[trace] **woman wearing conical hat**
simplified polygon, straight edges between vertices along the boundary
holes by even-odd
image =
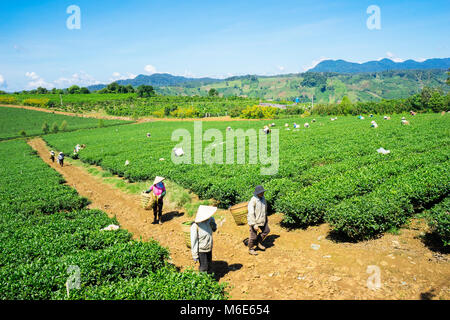
[[[191,252],[194,260],[200,263],[199,270],[208,273],[212,273],[212,260],[213,238],[212,233],[218,229],[213,216],[217,209],[216,207],[200,205],[197,212],[195,220],[190,229],[191,241]]]
[[[153,204],[154,219],[153,223],[156,224],[162,224],[161,218],[162,214],[163,203],[163,199],[166,194],[166,189],[164,183],[162,182],[165,178],[157,176],[156,176],[154,181],[151,187],[146,191],[144,192],[149,193],[153,190],[153,194],[156,198],[156,202],[155,200]]]

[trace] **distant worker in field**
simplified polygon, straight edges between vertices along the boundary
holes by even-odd
[[[263,129],[265,134],[269,134],[271,130],[270,129],[267,125],[263,127],[265,128]]]
[[[164,183],[162,182],[165,178],[157,176],[156,176],[154,181],[152,185],[145,193],[149,193],[153,190],[153,194],[156,198],[156,202],[155,200],[153,204],[154,219],[153,223],[156,224],[162,224],[161,217],[162,217],[163,199],[166,194],[166,189]]]
[[[198,209],[194,223],[191,226],[190,232],[191,246],[191,251],[193,259],[200,264],[199,267],[199,271],[203,272],[212,273],[212,263],[213,233],[218,229],[213,216],[217,209],[216,207],[200,205]]]
[[[248,244],[249,250],[249,254],[254,255],[258,254],[255,250],[256,248],[263,251],[266,249],[262,244],[262,243],[269,233],[270,231],[268,224],[267,211],[267,205],[266,200],[264,196],[265,189],[259,184],[255,189],[254,194],[248,204],[248,213],[247,217],[250,233]],[[260,232],[258,235],[258,230]]]
[[[63,152],[60,152],[58,156],[58,161],[61,167],[63,167],[64,163],[64,156]]]
[[[54,164],[55,160],[55,153],[52,149],[50,152],[50,159]]]

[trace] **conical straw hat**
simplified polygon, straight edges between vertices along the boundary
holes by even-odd
[[[210,206],[200,205],[197,212],[195,220],[195,223],[199,223],[205,221],[211,217],[212,217],[215,212],[217,211],[217,207]]]
[[[166,179],[164,177],[156,176],[154,181],[153,184],[153,185],[158,184],[158,183],[163,181],[164,180]]]

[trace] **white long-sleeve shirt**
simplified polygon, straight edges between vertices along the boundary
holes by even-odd
[[[191,250],[193,259],[198,259],[198,252],[208,252],[212,251],[213,245],[213,238],[212,233],[217,230],[217,226],[213,217],[205,221],[198,223],[193,223],[190,230],[191,240]]]
[[[264,225],[266,221],[267,211],[267,206],[266,201],[264,197],[260,198],[256,196],[253,196],[249,202],[248,205],[248,214],[247,218],[248,222],[248,225],[253,226],[255,225],[259,227],[265,226]]]

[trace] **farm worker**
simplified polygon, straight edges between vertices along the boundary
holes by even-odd
[[[162,177],[156,176],[154,181],[151,187],[146,191],[145,192],[149,194],[152,190],[155,197],[156,197],[156,201],[153,204],[154,219],[153,224],[157,224],[155,223],[162,224],[161,217],[162,215],[163,199],[166,194],[166,189],[164,184],[162,181],[166,178]]]
[[[371,127],[377,128],[378,126],[376,122],[375,121],[371,121]]]
[[[150,138],[151,136],[151,134],[149,133],[147,133],[147,137]]]
[[[247,217],[250,233],[248,245],[249,249],[249,254],[254,255],[259,254],[254,250],[257,248],[263,251],[266,249],[262,244],[263,241],[269,233],[270,231],[268,224],[267,213],[267,205],[266,200],[264,196],[265,189],[259,184],[255,189],[254,194],[248,204],[248,213]],[[262,232],[258,235],[258,229]]]
[[[309,123],[305,123],[304,126],[305,128],[309,128]]]
[[[55,158],[55,153],[52,149],[50,152],[50,158],[54,164]]]
[[[212,260],[213,238],[212,234],[218,229],[213,216],[217,209],[216,207],[210,206],[200,205],[198,209],[194,223],[191,226],[190,232],[191,246],[191,251],[194,261],[199,262],[199,271],[210,273],[212,272]]]
[[[231,131],[232,129],[229,125],[226,130],[227,131]]]
[[[64,157],[64,156],[63,152],[60,152],[58,156],[58,161],[61,167],[63,167]]]
[[[264,129],[263,129],[265,133],[265,134],[269,134],[270,132],[270,130],[268,126],[264,126]]]

